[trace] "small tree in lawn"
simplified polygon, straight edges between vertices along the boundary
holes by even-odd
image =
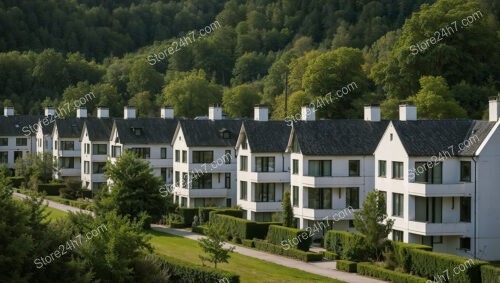
[[[214,268],[217,268],[217,263],[227,263],[230,257],[229,253],[233,251],[235,247],[232,247],[228,249],[223,248],[225,237],[225,233],[224,229],[220,226],[213,224],[209,224],[206,230],[207,237],[205,237],[199,240],[199,244],[206,256],[200,255],[203,266],[205,261],[210,262],[214,264]]]
[[[283,203],[282,201],[283,217],[283,226],[288,227],[294,227],[294,220],[293,209],[291,203],[291,195],[289,190],[286,190],[284,194]]]
[[[391,232],[394,220],[387,218],[385,197],[383,193],[377,190],[368,193],[360,211],[355,212],[354,225],[357,230],[365,236],[366,245],[369,250],[374,252],[377,260],[380,260],[382,253],[385,241],[389,233]]]

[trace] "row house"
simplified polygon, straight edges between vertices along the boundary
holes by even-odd
[[[235,146],[241,126],[241,120],[222,119],[222,106],[210,106],[208,120],[180,120],[173,136],[172,143],[174,154],[174,183],[173,188],[174,200],[184,207],[204,207],[209,206],[230,207],[236,202],[236,181],[236,155]]]
[[[237,203],[245,212],[245,217],[249,220],[264,222],[270,222],[273,218],[273,214],[282,214],[282,201],[285,190],[289,190],[290,184],[290,154],[285,152],[290,134],[291,128],[285,121],[268,121],[268,108],[264,106],[257,106],[254,110],[254,121],[250,120],[243,122],[236,145],[238,154],[237,169]]]
[[[496,218],[491,216],[498,214],[500,173],[500,133],[498,129],[499,103],[497,97],[490,102],[490,121],[458,120],[417,120],[417,110],[414,106],[406,104],[400,105],[400,120],[390,122],[375,152],[375,187],[386,194],[387,213],[395,222],[390,236],[393,240],[430,245],[436,251],[489,260],[498,260],[500,256],[500,227]]]
[[[54,123],[56,118],[55,111],[53,107],[46,107],[44,110],[44,116],[39,119],[37,123],[36,129],[36,138],[37,142],[36,149],[37,154],[49,153],[52,154],[53,144],[52,136]]]

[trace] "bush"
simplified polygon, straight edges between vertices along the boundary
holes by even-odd
[[[390,241],[390,246],[396,259],[398,266],[402,267],[405,272],[409,272],[411,269],[411,260],[409,250],[412,249],[417,249],[429,251],[432,251],[432,247],[424,245],[417,244],[413,244],[400,242]]]
[[[240,209],[236,209],[228,208],[226,209],[215,209],[215,212],[218,214],[226,215],[235,217],[239,218],[243,218],[244,211]]]
[[[336,253],[327,251],[324,251],[323,254],[324,258],[330,260],[335,260],[339,259],[339,257]]]
[[[198,215],[198,208],[189,208],[181,207],[183,208],[179,208],[179,213],[181,216],[183,220],[184,225],[187,227],[191,227],[193,222],[194,216],[197,215]]]
[[[12,177],[7,177],[8,181],[9,179],[11,183],[14,188],[19,188],[21,187],[23,182],[24,182],[24,177],[20,176],[16,176]]]
[[[336,263],[336,269],[339,270],[351,273],[356,273],[357,271],[357,263],[355,262],[344,260],[337,260]]]
[[[214,269],[209,267],[193,265],[194,264],[186,262],[176,259],[163,256],[160,258],[161,262],[160,264],[162,268],[168,270],[171,274],[169,282],[219,282],[240,283],[239,275],[229,272],[218,269]]]
[[[270,225],[269,228],[266,239],[268,242],[277,245],[284,245],[282,244],[288,245],[293,249],[298,249],[304,251],[308,251],[312,243],[312,238],[310,234],[305,230],[274,225]],[[298,240],[296,244],[294,240]]]
[[[192,228],[192,232],[204,235],[206,234],[206,231],[207,227],[205,226],[193,226]]]
[[[327,250],[335,253],[339,255],[343,259],[354,261],[362,261],[367,259],[370,255],[370,251],[366,248],[366,244],[363,236],[359,234],[349,233],[349,232],[330,230],[326,235],[324,239],[324,245]]]
[[[281,246],[272,244],[265,241],[264,240],[254,239],[254,244],[256,249],[268,252],[275,254],[293,258],[306,262],[317,261],[321,261],[323,258],[323,254],[321,253],[308,252],[300,250],[294,249],[285,249]]]
[[[243,245],[247,247],[254,248],[255,248],[255,245],[253,240],[245,239],[243,239],[242,242]]]
[[[44,192],[49,196],[58,196],[59,194],[59,189],[67,187],[64,185],[66,184],[55,183],[57,184],[39,184],[38,187],[38,192]]]
[[[200,223],[204,223],[202,224],[209,222],[210,218],[210,212],[215,210],[218,208],[210,207],[200,207],[199,210],[199,215]]]
[[[404,283],[426,283],[427,279],[402,273],[397,272],[390,270],[385,269],[366,262],[362,262],[357,264],[357,274],[378,278],[385,281]]]
[[[210,214],[210,220],[213,224],[222,226],[226,232],[228,240],[234,240],[239,243],[244,239],[251,239],[256,238],[261,239],[265,239],[267,234],[268,228],[272,223],[260,223],[227,215],[221,214],[217,211],[211,211]]]
[[[483,265],[480,267],[481,273],[481,278],[483,283],[498,283],[500,280],[500,268],[495,267],[490,265]]]
[[[169,223],[170,228],[184,228],[186,227],[184,223],[185,222],[177,222],[173,221]]]

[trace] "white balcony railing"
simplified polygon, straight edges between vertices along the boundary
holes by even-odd
[[[312,176],[300,176],[299,180],[303,186],[312,187],[335,187],[358,186],[362,186],[365,182],[363,177],[339,176],[316,177]],[[291,176],[295,179],[296,177]]]
[[[328,209],[321,209],[303,208],[293,207],[295,217],[302,217],[307,219],[316,220],[350,220],[354,219],[354,213],[355,209],[344,208]]]
[[[246,178],[249,182],[258,183],[289,183],[290,181],[290,173],[288,172],[247,172],[243,173],[248,177]],[[239,174],[243,174],[240,171]]]
[[[433,223],[414,221],[408,221],[408,231],[411,233],[427,236],[444,236],[448,235],[451,236],[455,235],[459,236],[464,235],[470,235],[472,228],[472,224],[463,222],[449,223]]]
[[[469,196],[473,194],[474,190],[474,183],[467,183],[445,184],[438,184],[416,183],[408,183],[408,190],[409,194],[418,196],[427,197],[450,197]]]

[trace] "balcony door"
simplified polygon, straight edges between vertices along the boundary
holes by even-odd
[[[420,197],[415,197],[415,220],[419,222],[438,223],[442,223],[442,197],[432,197],[428,198]]]

